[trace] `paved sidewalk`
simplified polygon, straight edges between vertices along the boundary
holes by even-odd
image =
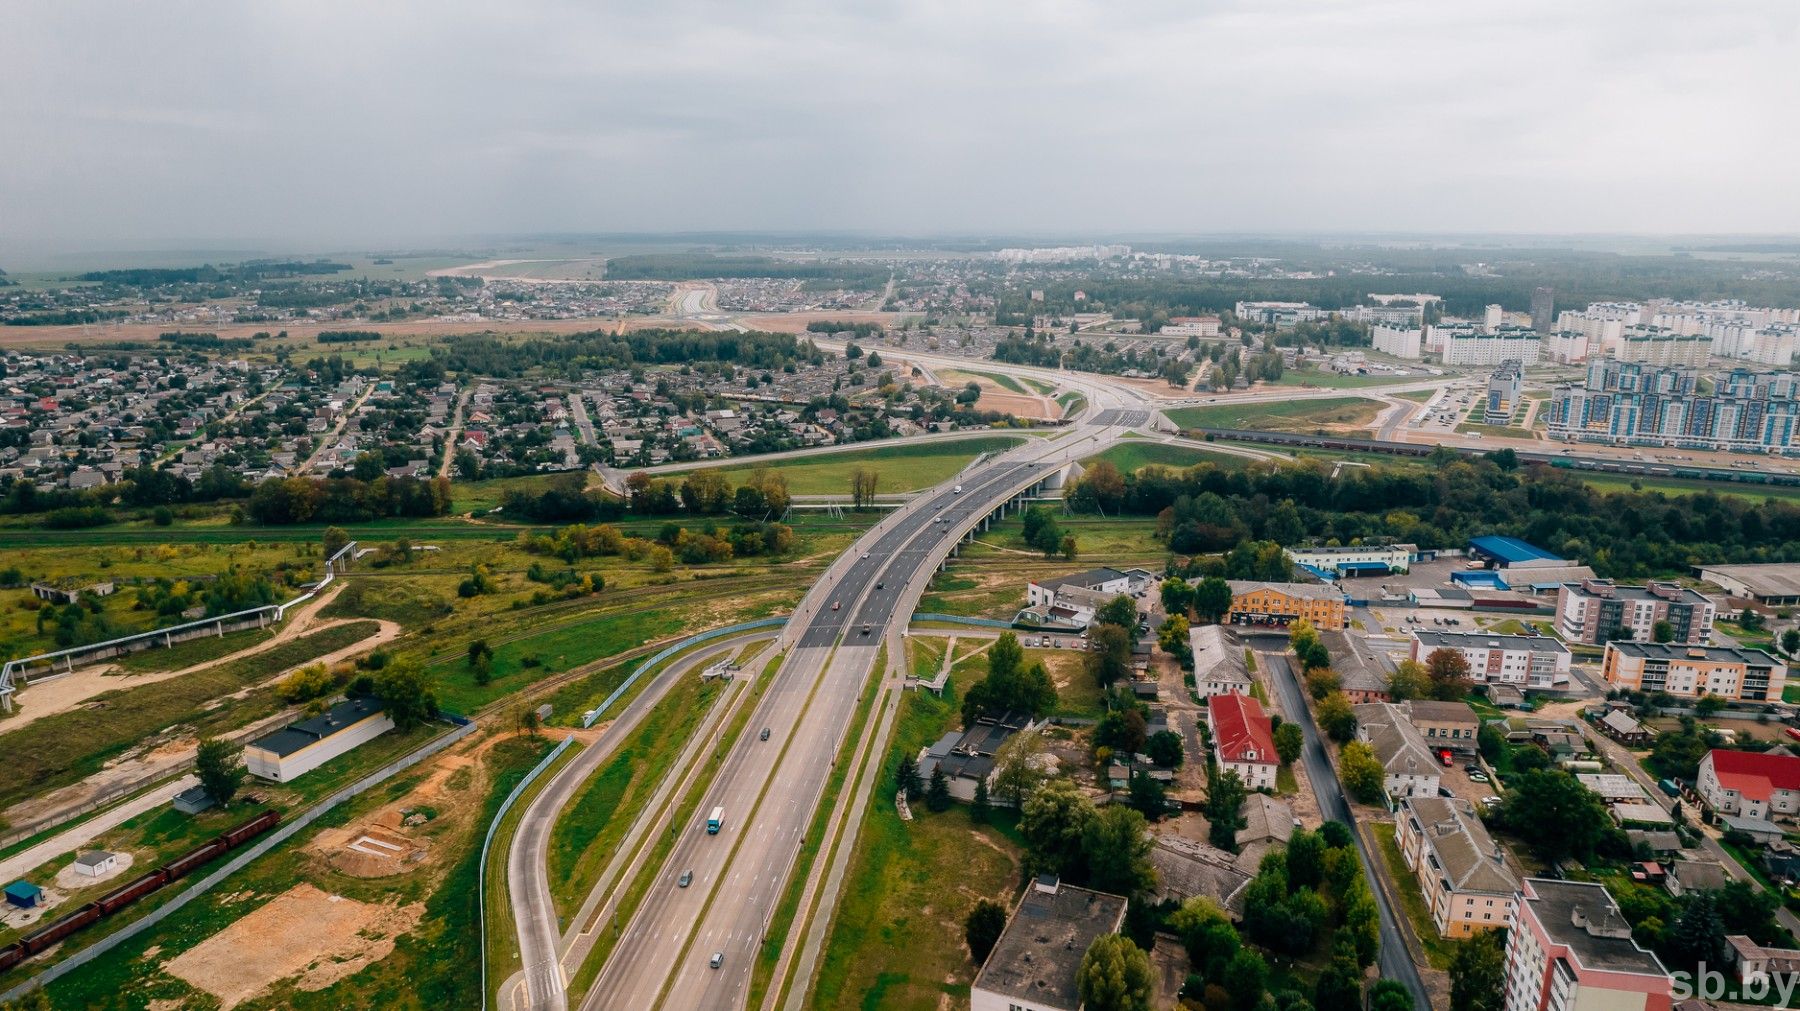
[[[198,784],[196,776],[188,775],[176,780],[151,787],[142,794],[126,801],[0,862],[0,880],[16,880],[37,867],[80,848],[92,840],[133,817],[167,803],[178,793]]]

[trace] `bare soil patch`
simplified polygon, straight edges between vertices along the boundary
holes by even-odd
[[[164,971],[216,997],[227,1010],[287,979],[306,992],[321,990],[391,953],[395,938],[416,926],[425,908],[419,903],[403,906],[367,903],[331,895],[303,882],[163,965]]]

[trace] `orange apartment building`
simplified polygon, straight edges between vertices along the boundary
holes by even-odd
[[[1248,581],[1228,581],[1233,597],[1228,619],[1231,624],[1284,627],[1296,620],[1304,618],[1317,629],[1323,631],[1342,631],[1346,626],[1346,597],[1342,590],[1326,584]]]

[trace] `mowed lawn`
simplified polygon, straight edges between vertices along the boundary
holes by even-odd
[[[1244,457],[1228,454],[1211,452],[1193,447],[1141,441],[1124,441],[1085,461],[1084,465],[1099,460],[1110,462],[1122,473],[1132,473],[1148,466],[1162,466],[1177,469],[1183,469],[1204,462],[1213,463],[1223,467],[1243,467],[1248,461]]]
[[[1017,446],[1020,436],[989,436],[944,442],[887,446],[754,464],[701,468],[720,472],[735,486],[741,484],[751,472],[764,466],[787,477],[790,495],[849,495],[851,471],[861,466],[873,467],[879,475],[877,494],[915,491],[943,482],[958,473],[979,454],[998,452]],[[671,479],[680,480],[681,474],[670,475]]]
[[[1351,430],[1366,427],[1384,407],[1380,402],[1359,397],[1336,397],[1331,398],[1277,402],[1222,404],[1177,409],[1166,412],[1171,421],[1184,428],[1227,428],[1308,433],[1321,429]]]

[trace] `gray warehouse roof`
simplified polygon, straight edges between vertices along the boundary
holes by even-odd
[[[1072,1008],[1080,1004],[1075,977],[1086,951],[1097,937],[1116,931],[1125,914],[1126,898],[1065,884],[1036,884],[1029,887],[974,982],[975,987],[1030,1002]]]
[[[385,707],[381,700],[370,698],[353,698],[340,703],[321,715],[295,723],[257,739],[250,746],[270,752],[281,757],[286,757],[312,744],[341,732],[383,711]]]

